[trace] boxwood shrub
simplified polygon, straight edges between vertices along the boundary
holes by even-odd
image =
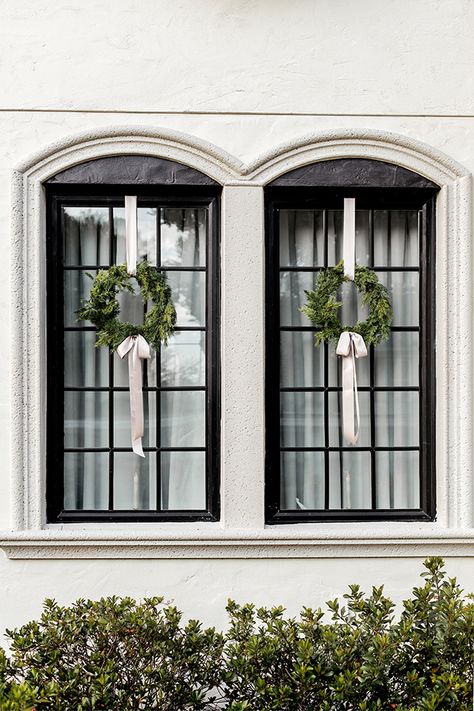
[[[354,584],[342,601],[328,601],[326,611],[304,608],[298,618],[287,618],[283,607],[257,608],[251,604],[228,603],[229,626],[224,634],[193,620],[184,623],[180,612],[161,598],[151,598],[139,603],[129,598],[110,597],[94,601],[79,600],[67,608],[47,599],[41,618],[7,633],[9,653],[0,652],[0,710],[5,711],[83,711],[87,710],[122,711],[188,711],[193,709],[239,711],[390,711],[471,711],[474,653],[474,603],[445,572],[442,559],[432,557],[425,562],[424,581],[397,612],[394,603],[384,595],[382,587],[374,587],[367,596]]]

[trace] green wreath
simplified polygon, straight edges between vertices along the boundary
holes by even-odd
[[[337,341],[343,331],[352,331],[361,335],[367,345],[378,345],[381,341],[389,338],[393,313],[387,289],[379,280],[374,270],[370,268],[358,265],[355,268],[354,282],[358,290],[362,295],[362,303],[369,306],[369,314],[367,319],[352,326],[341,325],[338,315],[342,302],[336,300],[336,292],[344,282],[351,281],[345,276],[343,260],[334,267],[328,268],[320,272],[317,278],[314,291],[305,291],[307,298],[307,304],[299,310],[305,313],[314,325],[320,329],[315,335],[316,345],[326,342]]]
[[[173,332],[176,321],[176,311],[172,301],[171,289],[162,273],[145,260],[137,264],[136,276],[132,277],[128,274],[126,265],[114,265],[107,269],[99,270],[94,280],[89,298],[78,312],[79,320],[89,320],[97,329],[97,346],[108,346],[114,351],[127,336],[142,335],[153,348],[159,349],[161,342],[166,343]],[[138,326],[131,323],[123,322],[119,319],[120,307],[117,297],[117,292],[126,291],[134,293],[132,278],[137,280],[144,304],[152,300],[153,306],[145,315],[144,324]]]

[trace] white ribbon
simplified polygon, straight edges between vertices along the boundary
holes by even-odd
[[[348,277],[353,282],[355,274],[355,198],[344,198],[343,238],[343,252],[344,272],[346,277]]]
[[[355,358],[367,357],[368,353],[363,337],[360,334],[348,331],[341,332],[336,351],[336,354],[342,356],[342,401],[343,431],[344,437],[349,444],[356,444],[358,439],[360,418]]]
[[[126,248],[127,271],[129,275],[133,276],[136,274],[137,258],[137,196],[125,196],[125,226]]]
[[[142,439],[144,432],[143,396],[142,391],[142,368],[141,359],[147,359],[151,357],[149,344],[143,336],[139,335],[134,335],[126,338],[117,348],[117,353],[123,359],[128,353],[128,364],[130,399],[131,427],[132,449],[139,456],[144,457],[142,445]]]

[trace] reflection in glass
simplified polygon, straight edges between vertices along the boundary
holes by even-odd
[[[360,452],[353,450],[351,451],[331,452],[329,456],[329,468],[330,486],[329,509],[371,509],[371,469],[370,452]]]
[[[415,509],[420,508],[419,463],[419,455],[417,451],[390,451],[376,453],[377,502],[377,509]]]
[[[206,266],[206,210],[197,208],[164,208],[161,212],[161,264],[168,266]]]
[[[137,212],[137,261],[145,259],[154,266],[157,266],[157,209],[152,207],[138,207]],[[116,263],[121,264],[126,262],[125,221],[125,208],[114,208],[113,212],[114,218],[114,231],[116,239]]]
[[[161,452],[161,502],[163,510],[204,510],[206,506],[205,452]]]
[[[169,285],[172,290],[173,299],[177,314],[177,326],[205,326],[205,296],[206,274],[202,272],[186,271],[166,272]]]
[[[64,336],[64,383],[66,387],[102,387],[108,385],[108,350],[104,348],[95,348],[96,336],[95,331],[65,331]]]
[[[281,452],[281,479],[280,486],[281,508],[287,510],[324,509],[324,452]]]
[[[205,447],[205,393],[201,391],[166,391],[161,393],[161,446],[166,447]]]
[[[279,210],[280,218],[280,266],[324,266],[324,242],[323,211],[301,210]]]
[[[419,266],[418,210],[374,210],[374,262],[376,266]]]
[[[64,394],[64,443],[66,448],[95,448],[108,446],[108,430],[107,426],[108,404],[108,394],[103,392],[67,391]]]
[[[72,270],[65,270],[64,275],[64,326],[91,326],[90,322],[82,321],[78,321],[78,311],[82,306],[84,301],[88,299],[92,288],[93,280],[97,274],[97,270]]]
[[[306,315],[300,311],[301,307],[306,306],[307,298],[304,290],[310,290],[314,288],[315,278],[315,273],[311,272],[282,272],[280,275],[280,326],[311,326],[312,324]]]
[[[108,508],[108,454],[101,452],[64,452],[64,510],[103,510]]]
[[[401,446],[417,446],[419,442],[419,394],[415,392],[376,392],[375,398],[376,446],[396,447]]]
[[[192,385],[196,386],[205,385],[205,333],[198,331],[176,331],[166,346],[162,346],[161,353],[161,384],[168,387]]]
[[[282,331],[280,335],[281,351],[280,365],[281,387],[311,387],[324,385],[324,375],[323,371],[324,361],[324,347],[315,347],[313,332],[288,332]]]
[[[379,272],[378,276],[380,280],[388,289],[393,310],[393,326],[417,326],[419,323],[419,275],[415,272]]]
[[[392,332],[390,339],[379,344],[375,350],[375,384],[379,386],[402,387],[419,385],[419,333],[407,332]]]
[[[109,265],[109,235],[108,208],[102,207],[63,207],[64,260],[64,264],[77,266],[86,265]]]
[[[156,454],[148,451],[145,458],[139,457],[133,453],[121,453],[114,453],[114,510],[148,510],[156,508],[156,482],[157,478],[156,467]]]
[[[324,394],[319,392],[282,392],[280,396],[280,434],[282,447],[317,447],[324,446]]]

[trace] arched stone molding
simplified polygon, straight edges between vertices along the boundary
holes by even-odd
[[[135,153],[170,159],[200,170],[224,186],[227,191],[245,188],[257,191],[283,173],[316,161],[350,157],[367,158],[393,163],[423,175],[440,186],[437,220],[437,441],[438,519],[434,524],[382,524],[370,531],[348,524],[309,528],[294,536],[305,541],[305,555],[311,555],[311,545],[329,545],[328,541],[346,541],[349,551],[356,540],[379,542],[390,555],[398,555],[415,541],[444,541],[449,548],[455,534],[457,543],[473,541],[472,516],[473,463],[472,458],[472,253],[471,176],[465,168],[428,145],[399,135],[373,130],[337,130],[309,135],[276,148],[247,165],[210,143],[172,130],[127,126],[92,130],[59,141],[19,164],[12,177],[11,303],[12,323],[12,528],[25,534],[0,535],[0,544],[13,555],[27,556],[27,547],[57,540],[59,551],[65,532],[44,527],[45,435],[45,374],[46,352],[45,297],[45,212],[43,182],[58,172],[94,158]],[[199,548],[203,533],[189,539],[189,525],[184,533],[156,533],[160,547],[175,546],[177,538],[186,542],[188,555],[206,555]],[[272,546],[273,554],[278,555],[278,542],[290,536],[274,527],[258,531],[259,545],[244,555],[262,555],[262,546]],[[213,523],[204,536],[227,547],[246,545],[246,539]],[[69,531],[67,539],[77,555],[86,538],[90,557],[91,533]],[[98,555],[104,555],[104,547],[113,547],[114,534],[110,529],[93,537],[104,541]],[[144,535],[136,530],[122,535],[121,551]],[[255,221],[263,243],[262,215],[257,212],[262,201],[255,200]],[[246,200],[223,200],[223,223],[225,231],[227,205],[243,204]],[[244,227],[254,215],[242,214]]]

